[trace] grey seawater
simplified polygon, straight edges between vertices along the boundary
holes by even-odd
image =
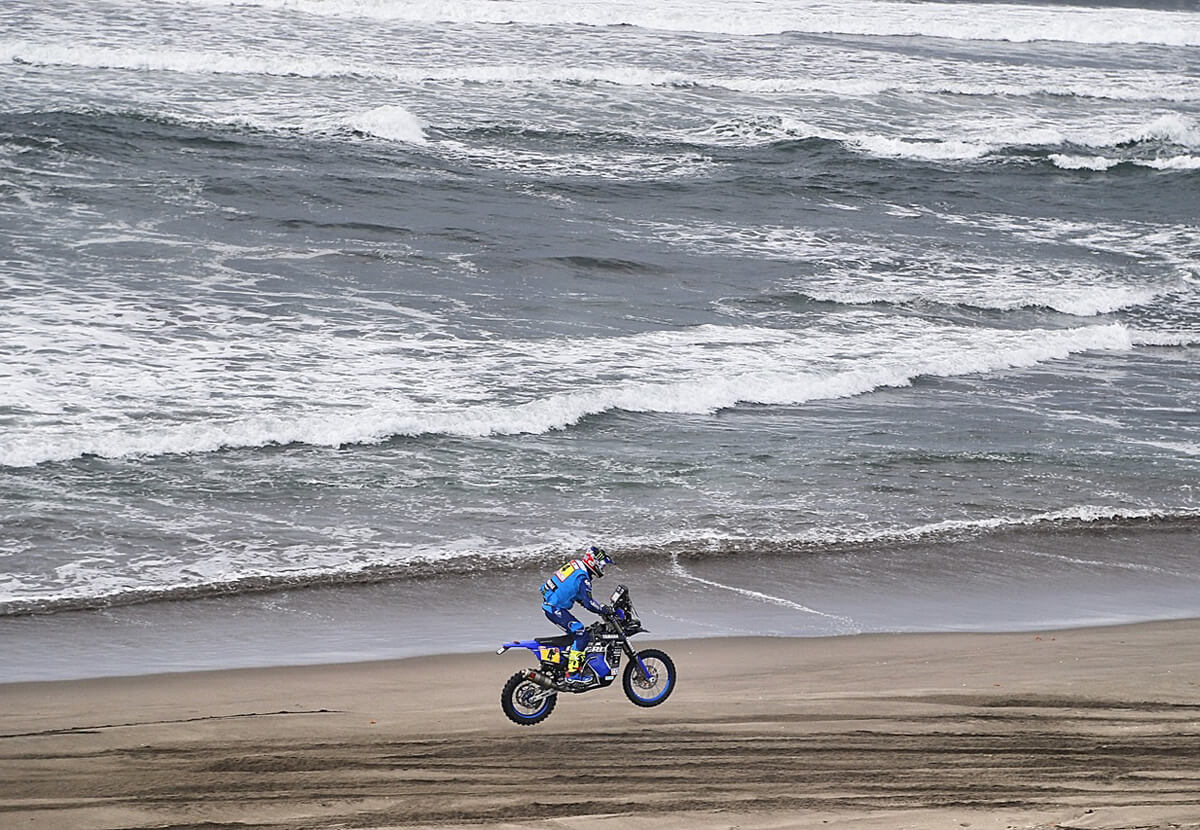
[[[1035,627],[1195,615],[1200,413],[1199,46],[1173,39],[1196,19],[1138,17],[1126,43],[1072,41],[1074,5],[1041,4],[1052,40],[1027,40],[1029,6],[972,4],[1009,39],[971,39],[933,15],[919,34],[743,30],[710,7],[696,11],[709,30],[673,29],[598,3],[580,5],[600,22],[486,22],[494,4],[462,6],[481,19],[451,22],[364,15],[356,4],[247,4],[236,18],[213,4],[65,3],[68,15],[19,0],[2,9],[0,137],[0,650],[14,676],[32,677],[382,656],[486,646],[494,619],[522,628],[541,571],[581,544],[600,542],[618,554],[665,635]],[[870,7],[922,13],[929,3]]]
[[[665,559],[628,552],[595,587],[601,601],[619,584],[627,585],[648,632],[635,643],[669,648],[679,638],[738,636],[838,636],[882,632],[938,632],[1037,631],[1194,617],[1200,581],[1195,569],[1195,523],[1120,522],[1084,527],[1071,523],[996,535],[969,533],[941,541],[847,546],[839,551],[730,551],[702,554],[679,549]],[[502,642],[558,633],[541,614],[537,589],[546,573],[527,566],[467,575],[255,593],[0,620],[6,683],[246,667],[363,661],[446,653],[494,651]],[[522,664],[510,655],[496,660],[496,679]]]

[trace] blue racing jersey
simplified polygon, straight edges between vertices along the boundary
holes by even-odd
[[[576,559],[568,562],[554,573],[541,588],[544,604],[557,609],[569,609],[577,602],[593,613],[601,614],[601,607],[591,596],[591,580],[588,570],[581,560]]]

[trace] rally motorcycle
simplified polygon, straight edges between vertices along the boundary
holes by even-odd
[[[609,686],[615,679],[623,656],[628,658],[622,677],[623,690],[631,702],[641,707],[653,707],[665,702],[675,688],[676,670],[670,656],[656,648],[634,651],[628,640],[631,636],[645,631],[635,611],[626,586],[620,584],[613,593],[610,602],[611,612],[587,628],[589,638],[584,653],[584,683],[566,683],[564,679],[570,649],[575,638],[570,634],[504,643],[496,653],[501,654],[513,648],[524,648],[536,655],[540,662],[539,667],[517,671],[506,683],[501,694],[501,706],[508,718],[518,725],[534,725],[546,719],[554,710],[559,692],[582,693]]]

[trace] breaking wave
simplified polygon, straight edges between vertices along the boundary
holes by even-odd
[[[1130,72],[1119,79],[1076,72],[1058,79],[1051,75],[1033,82],[961,81],[947,78],[908,80],[902,77],[864,78],[840,78],[800,69],[795,76],[773,77],[708,75],[624,65],[595,66],[506,64],[471,64],[415,67],[348,61],[342,58],[318,55],[299,56],[285,53],[236,54],[220,51],[126,48],[73,43],[69,45],[0,39],[0,62],[13,62],[31,65],[192,74],[218,74],[325,79],[364,78],[407,84],[439,83],[456,84],[676,87],[686,89],[719,89],[758,95],[797,94],[827,94],[843,96],[870,96],[890,93],[1020,97],[1059,96],[1125,101],[1159,101],[1184,102],[1200,100],[1200,90],[1193,84],[1183,84],[1171,76],[1148,72]]]
[[[759,116],[716,123],[695,134],[693,140],[720,145],[766,145],[815,139],[838,142],[850,150],[878,157],[927,161],[969,161],[995,157],[1003,153],[1032,154],[1065,147],[1107,149],[1120,148],[1125,154],[1138,152],[1140,147],[1152,156],[1142,159],[1130,158],[1129,162],[1159,169],[1191,170],[1195,156],[1187,153],[1171,152],[1169,148],[1200,149],[1200,127],[1188,116],[1170,112],[1143,124],[1082,127],[1070,130],[1044,127],[994,127],[976,137],[967,133],[951,135],[931,131],[929,135],[889,136],[867,133],[853,133],[820,127],[791,117],[779,116]],[[1078,154],[1054,153],[1049,158],[1061,167],[1069,166]]]
[[[76,583],[72,587],[31,591],[12,584],[0,590],[0,617],[7,617],[306,588],[479,574],[482,551],[487,550],[487,569],[504,559],[508,568],[540,568],[559,560],[561,545],[540,545],[499,551],[488,541],[465,539],[436,550],[407,549],[349,556],[342,550],[292,550],[292,559],[307,562],[303,565],[250,568],[237,562],[238,551],[216,552],[204,564],[155,570],[151,564],[133,588],[127,578],[112,577],[77,564],[58,573]],[[875,531],[820,528],[794,538],[718,537],[680,540],[637,538],[612,540],[608,545],[627,566],[638,560],[682,571],[681,559],[691,562],[705,557],[810,556],[876,550],[901,544],[948,543],[1016,531],[1060,533],[1092,533],[1099,527],[1195,528],[1200,512],[1116,508],[1097,505],[1083,505],[1042,513],[940,522]],[[1149,569],[1132,563],[1128,568]],[[1124,567],[1110,562],[1105,566]]]
[[[953,377],[1027,367],[1091,350],[1126,351],[1134,347],[1136,335],[1121,324],[1110,324],[1063,330],[989,331],[941,328],[892,333],[886,341],[858,343],[866,358],[847,363],[835,358],[849,337],[843,334],[821,339],[771,329],[728,329],[707,325],[691,331],[644,336],[618,344],[605,341],[591,342],[592,358],[574,351],[565,363],[594,367],[598,377],[583,377],[563,391],[547,391],[523,403],[458,401],[451,394],[438,403],[417,404],[402,394],[349,411],[343,407],[270,415],[254,414],[149,427],[131,421],[116,430],[79,424],[0,437],[0,466],[19,467],[91,456],[111,458],[211,452],[229,448],[300,444],[335,447],[434,434],[464,437],[545,433],[574,427],[589,418],[609,412],[680,414],[706,414],[744,404],[794,406],[815,400],[855,397],[882,388],[907,386],[920,377]],[[441,377],[472,370],[485,376],[512,358],[509,354],[481,352],[437,369]],[[552,355],[513,375],[513,387],[557,374]],[[607,354],[638,362],[619,371],[626,378],[616,383],[599,380],[613,360]],[[276,394],[283,398],[297,378],[280,377]],[[322,384],[303,378],[311,396],[317,397]],[[337,390],[341,375],[328,381]]]
[[[264,7],[322,16],[402,21],[419,24],[513,24],[605,26],[632,26],[649,30],[696,32],[754,36],[786,33],[937,37],[950,39],[1022,42],[1049,41],[1088,44],[1152,44],[1182,46],[1200,45],[1200,21],[1184,12],[1139,10],[1136,17],[1124,9],[996,4],[914,4],[869,0],[846,2],[804,2],[793,0],[731,11],[725,4],[712,1],[696,3],[673,0],[652,4],[615,2],[581,2],[566,4],[542,0],[518,3],[496,3],[485,0],[417,0],[400,4],[384,0],[187,0],[194,5]]]

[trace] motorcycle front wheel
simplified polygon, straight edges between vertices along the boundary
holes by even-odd
[[[546,694],[544,689],[528,679],[525,671],[514,673],[506,683],[502,691],[500,700],[503,711],[510,720],[519,725],[534,725],[546,719],[552,713],[557,701],[557,693],[553,692]]]
[[[637,653],[627,664],[623,676],[623,688],[630,701],[636,705],[643,707],[652,707],[663,703],[674,690],[676,679],[676,670],[673,662],[667,654],[657,649],[647,649]],[[638,665],[639,661],[647,668],[644,675]]]

